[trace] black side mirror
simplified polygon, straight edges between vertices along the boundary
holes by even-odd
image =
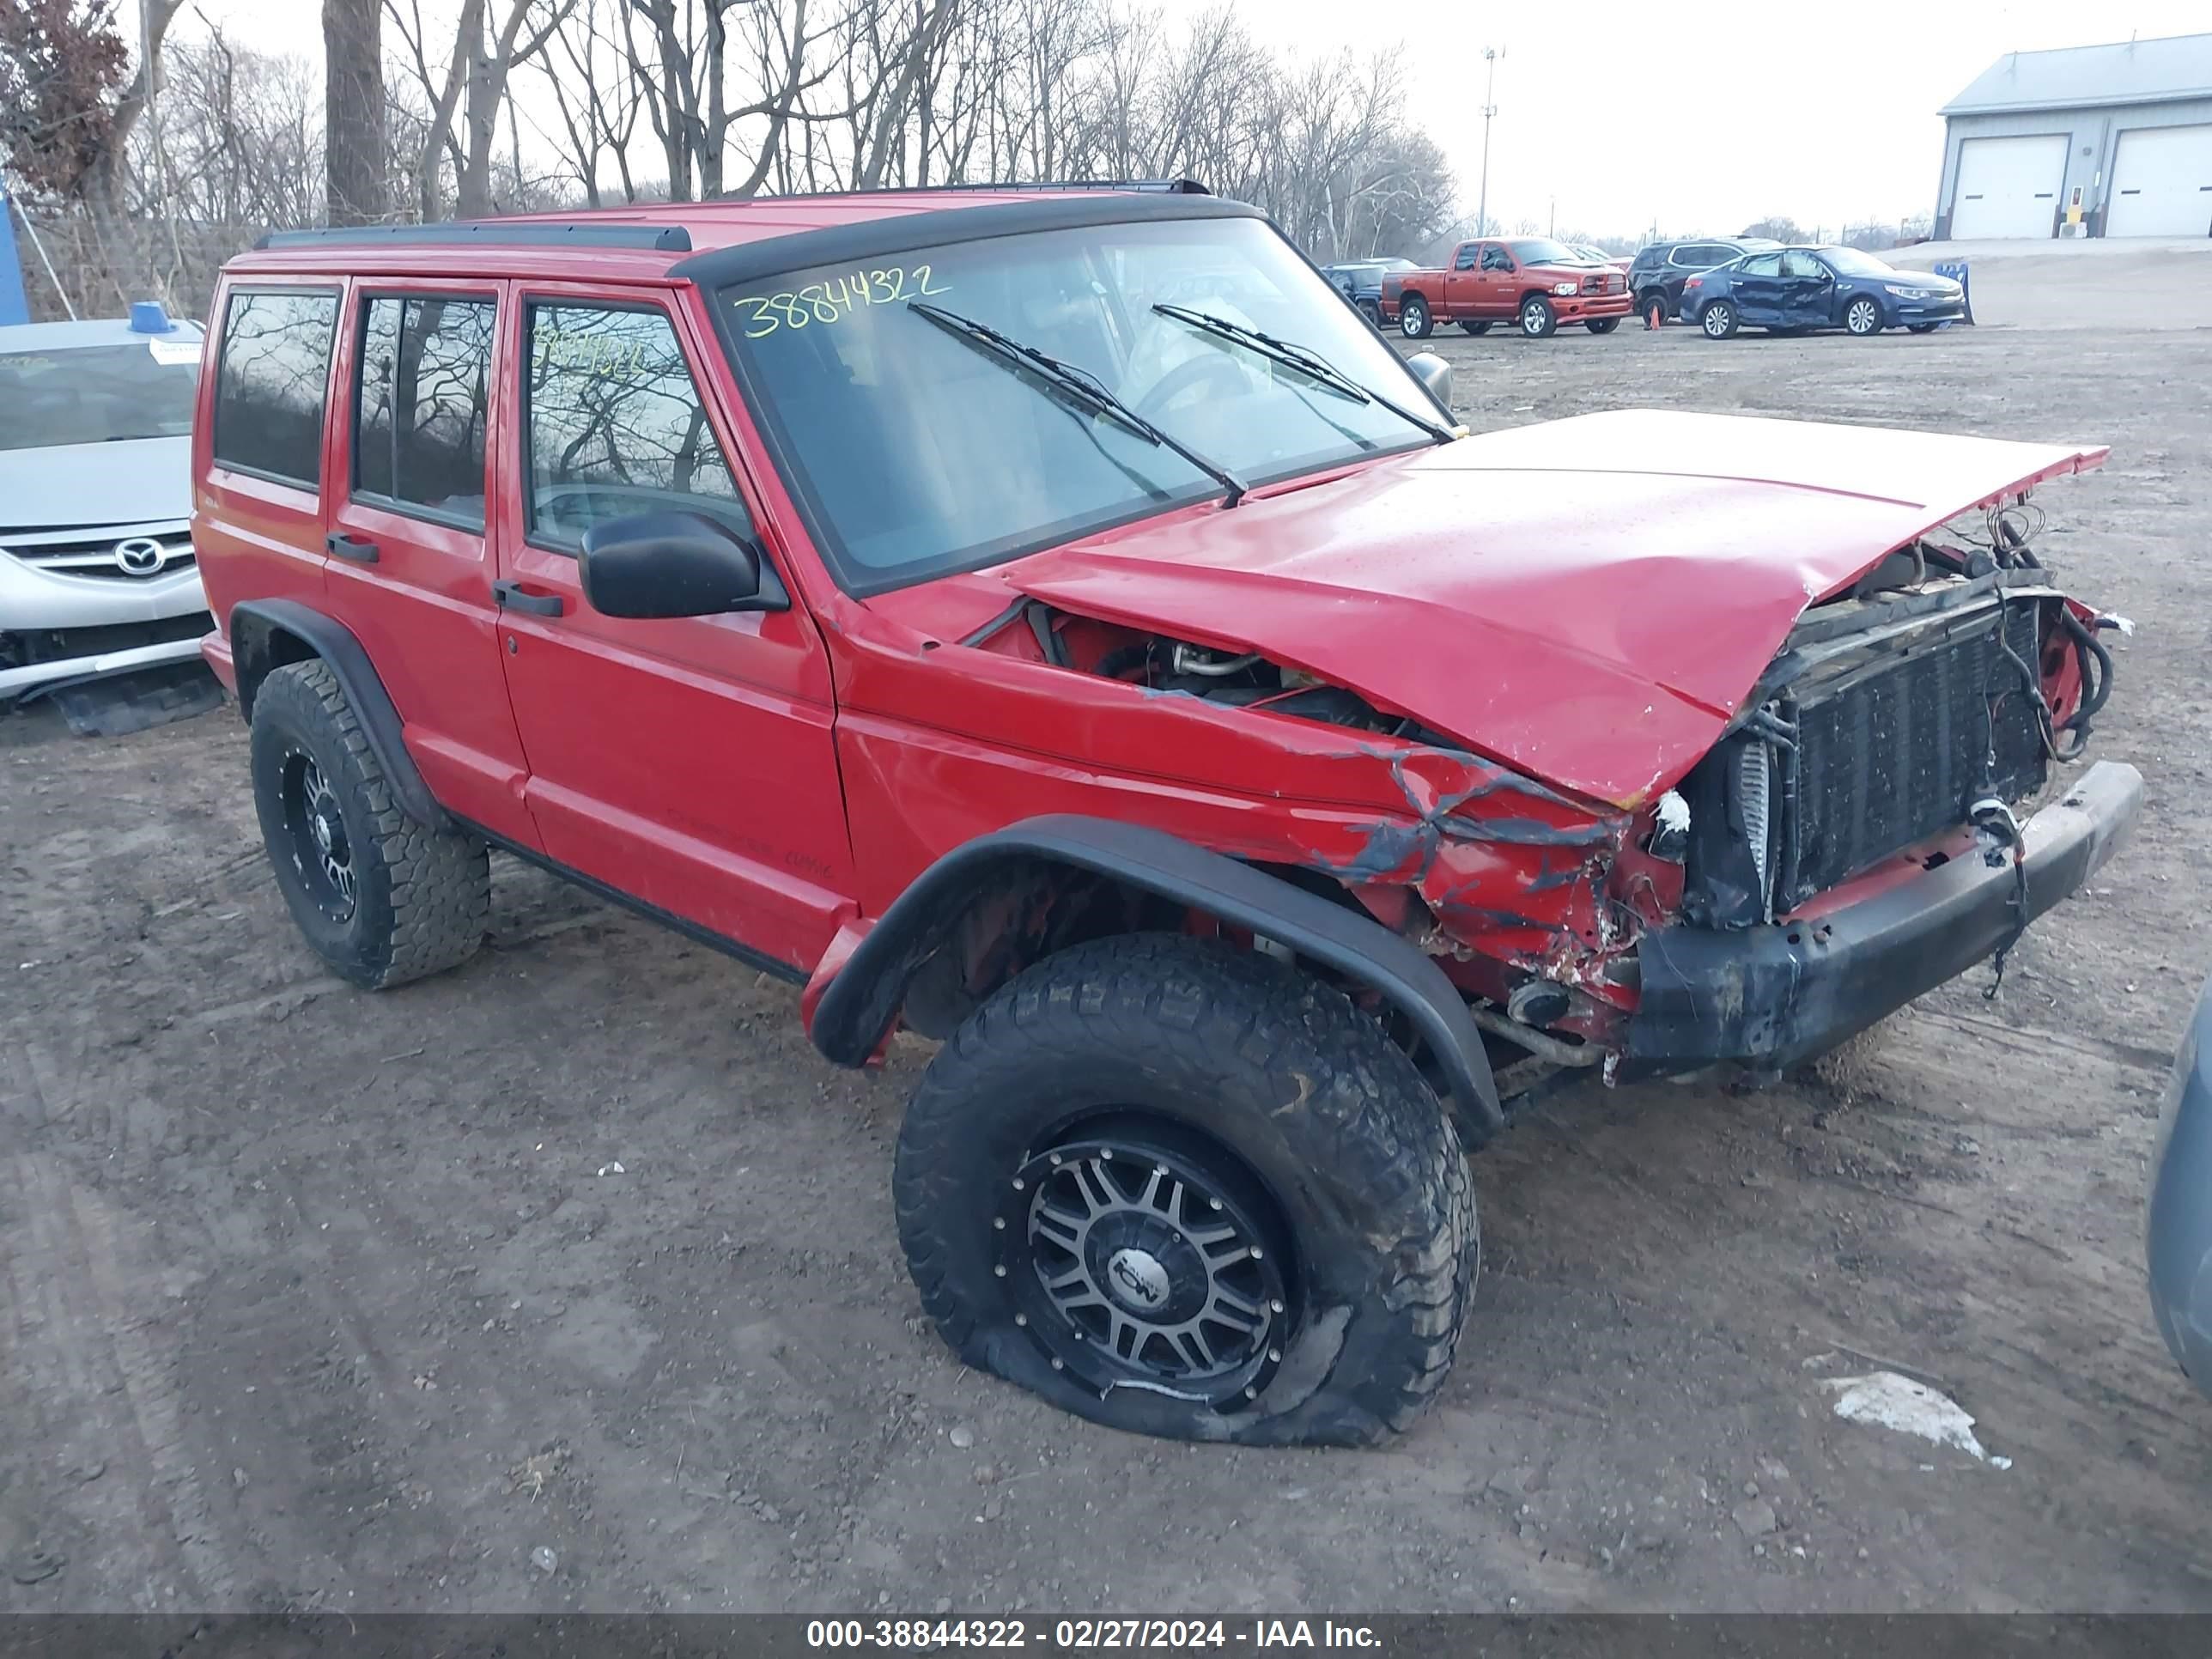
[[[625,516],[593,525],[583,538],[579,562],[580,586],[587,603],[605,616],[629,618],[668,618],[787,609],[789,598],[754,541],[698,512],[667,511]]]

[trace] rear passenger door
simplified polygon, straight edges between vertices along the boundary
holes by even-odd
[[[1774,327],[1784,322],[1783,301],[1782,253],[1773,252],[1747,258],[1731,273],[1730,294],[1735,301],[1741,323]]]
[[[526,795],[547,855],[561,865],[784,965],[811,967],[850,911],[851,860],[833,737],[833,704],[826,650],[805,608],[683,618],[624,619],[598,614],[583,598],[576,556],[585,533],[599,524],[648,511],[694,511],[756,539],[789,592],[788,565],[763,524],[726,427],[702,392],[705,333],[671,293],[662,300],[574,285],[517,286],[505,361],[521,410],[512,453],[502,461],[495,521],[503,664],[530,769]]]
[[[486,533],[490,434],[514,419],[512,396],[503,396],[492,367],[501,302],[501,284],[377,280],[356,283],[341,352],[343,474],[330,517],[328,587],[333,611],[359,636],[406,725],[406,744],[435,797],[451,811],[512,842],[534,848],[538,834],[523,798],[523,753],[501,668]]]

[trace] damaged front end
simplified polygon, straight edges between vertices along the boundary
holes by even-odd
[[[1317,835],[1293,852],[1246,850],[1243,855],[1326,884],[1434,957],[1492,1039],[1506,1099],[1562,1069],[1602,1066],[1607,1077],[1688,1071],[1729,1060],[1765,1073],[1809,1057],[2008,944],[2108,854],[2139,798],[2140,779],[2127,767],[2093,769],[2050,817],[2016,815],[2084,750],[2112,680],[2102,619],[2060,592],[2034,559],[2018,507],[1990,514],[1986,544],[1920,536],[1802,613],[1703,756],[1626,803],[1596,799],[1481,752],[1483,732],[1446,732],[1315,672],[1219,635],[1210,644],[1027,599],[968,643],[1210,708],[1325,725],[1356,735],[1333,759],[1364,761],[1389,806],[1345,837]]]

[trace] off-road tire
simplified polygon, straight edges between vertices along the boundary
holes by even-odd
[[[1404,337],[1417,339],[1427,338],[1433,330],[1433,316],[1426,301],[1420,295],[1410,295],[1401,299],[1398,325]]]
[[[1480,1259],[1474,1203],[1464,1155],[1449,1116],[1406,1054],[1340,992],[1283,963],[1212,941],[1135,934],[1079,945],[1031,967],[985,1001],[939,1052],[909,1104],[899,1136],[894,1183],[899,1233],[925,1309],[963,1362],[1029,1389],[1070,1413],[1115,1428],[1168,1437],[1254,1444],[1374,1445],[1410,1425],[1446,1377],[1474,1291]],[[1253,1400],[1220,1407],[1137,1387],[1088,1387],[1053,1365],[1045,1340],[1015,1320],[1017,1281],[1000,1272],[1010,1233],[1025,1217],[1009,1176],[1095,1114],[1134,1112],[1195,1132],[1238,1158],[1279,1208],[1297,1273],[1283,1361]]]
[[[364,988],[385,989],[451,968],[476,952],[485,933],[489,908],[489,849],[475,837],[419,823],[403,810],[333,671],[319,659],[277,667],[262,682],[253,699],[249,764],[257,811],[280,890],[296,923],[316,952],[338,975]],[[349,915],[337,919],[316,902],[285,813],[284,780],[287,767],[301,757],[310,759],[326,781],[347,833],[354,889]]]

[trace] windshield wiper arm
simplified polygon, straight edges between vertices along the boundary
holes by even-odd
[[[1402,406],[1349,377],[1311,349],[1208,313],[1176,305],[1157,303],[1151,308],[1158,313],[1243,345],[1261,356],[1298,371],[1328,388],[1362,404],[1373,403],[1425,432],[1438,443],[1451,441],[1456,435],[1447,428]]]
[[[1109,417],[1131,433],[1156,446],[1164,447],[1218,483],[1225,492],[1221,504],[1226,508],[1238,505],[1248,488],[1235,474],[1203,457],[1137,413],[1091,373],[1014,338],[986,324],[925,301],[911,301],[908,309],[981,348],[988,355],[1017,370],[1034,375],[1050,390],[1100,416]]]

